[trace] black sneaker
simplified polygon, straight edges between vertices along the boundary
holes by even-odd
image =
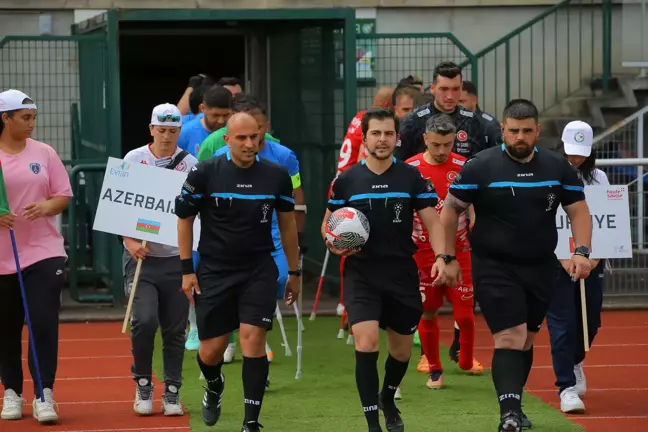
[[[391,406],[389,405],[385,405],[383,401],[382,394],[379,394],[379,407],[383,412],[385,419],[385,424],[387,431],[392,432],[404,432],[405,429],[403,421],[400,415],[400,412],[394,403],[392,402]]]
[[[520,416],[520,417],[522,424],[522,429],[532,429],[533,426],[531,421],[528,418],[525,413],[522,412]]]
[[[206,426],[214,426],[220,418],[221,412],[222,397],[225,387],[225,379],[222,373],[220,379],[213,383],[213,386],[217,388],[220,387],[220,390],[216,391],[210,389],[209,384],[205,387],[205,391],[202,403],[202,418]]]
[[[260,430],[263,426],[257,422],[252,421],[244,424],[241,430],[241,432],[260,432]]]
[[[519,415],[511,411],[501,417],[501,419],[499,427],[498,432],[521,432],[522,428],[522,422]]]

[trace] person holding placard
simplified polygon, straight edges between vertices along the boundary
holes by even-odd
[[[23,367],[21,356],[26,354],[21,344],[23,328],[26,318],[30,333],[29,354],[29,368],[34,384],[33,416],[39,423],[56,423],[58,418],[53,397],[53,389],[57,371],[60,295],[65,283],[65,262],[67,258],[63,238],[56,229],[56,217],[66,209],[72,193],[68,172],[53,147],[31,138],[37,115],[37,107],[32,98],[20,91],[11,89],[0,93],[0,163],[4,172],[6,195],[9,209],[0,218],[0,377],[5,389],[1,415],[2,420],[18,420],[22,418],[23,401]],[[15,239],[15,251],[11,239],[12,235]],[[14,255],[19,255],[19,265]]]
[[[178,247],[149,242],[145,244],[134,238],[124,237],[124,277],[127,296],[136,285],[131,322],[131,338],[134,363],[131,370],[136,383],[135,413],[139,415],[153,415],[152,363],[155,336],[159,326],[162,334],[165,391],[163,397],[163,408],[165,416],[177,416],[185,414],[178,398],[182,380],[182,366],[184,355],[185,333],[189,310],[189,303],[181,290],[182,278]],[[176,145],[182,125],[182,117],[178,108],[170,103],[156,106],[153,110],[149,127],[153,142],[129,152],[124,158],[125,163],[141,164],[184,172],[188,172],[198,161]],[[140,219],[137,230],[145,233],[160,229],[156,222]],[[136,280],[138,260],[143,260],[138,280]]]
[[[580,397],[586,393],[586,380],[583,369],[585,354],[579,281],[573,281],[569,273],[571,259],[561,261],[564,271],[560,271],[554,287],[547,316],[547,322],[551,343],[553,366],[556,377],[556,385],[559,389],[561,411],[568,413],[583,413],[586,407]],[[562,138],[565,153],[569,161],[586,185],[609,185],[608,178],[602,170],[595,168],[595,158],[592,154],[593,132],[590,125],[581,121],[575,121],[568,124],[563,131]],[[585,280],[587,331],[590,347],[601,325],[601,311],[603,299],[603,289],[605,260],[590,259],[591,271],[590,276]]]

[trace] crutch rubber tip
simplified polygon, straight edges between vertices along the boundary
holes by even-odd
[[[337,316],[342,316],[345,310],[345,308],[343,304],[338,304],[336,312],[337,314]]]
[[[339,339],[344,339],[345,335],[345,331],[342,329],[341,328],[338,332],[337,337]]]
[[[347,344],[350,345],[354,345],[354,337],[353,335],[349,335],[348,339],[347,340]]]
[[[316,313],[311,313],[310,318],[309,320],[312,321],[314,321],[316,317]]]

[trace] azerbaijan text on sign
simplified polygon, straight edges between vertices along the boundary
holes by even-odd
[[[606,258],[632,258],[632,250],[628,190],[626,185],[613,185],[609,186],[585,186],[586,200],[591,214],[592,224],[592,239],[591,258],[595,259]],[[575,247],[571,229],[571,222],[562,208],[559,207],[556,216],[556,222],[558,233],[558,243],[555,252],[558,259],[567,259],[571,257]]]
[[[175,197],[180,193],[182,185],[187,177],[187,173],[175,170],[162,169],[143,164],[131,164],[120,159],[109,158],[107,165],[93,228],[94,230],[177,247],[177,218],[174,212]],[[194,223],[194,250],[197,249],[200,232],[200,222]]]

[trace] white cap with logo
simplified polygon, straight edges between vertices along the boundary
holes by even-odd
[[[582,121],[571,121],[564,129],[562,135],[562,141],[564,145],[564,150],[567,155],[574,155],[586,157],[589,157],[591,153],[593,144],[593,132],[592,128],[589,124]]]
[[[18,90],[12,89],[8,90],[0,93],[0,112],[4,112],[25,109],[37,109],[37,107],[29,96],[22,92]]]
[[[151,119],[151,125],[157,126],[176,127],[182,127],[182,115],[178,107],[172,104],[166,103],[157,106],[153,109]]]

